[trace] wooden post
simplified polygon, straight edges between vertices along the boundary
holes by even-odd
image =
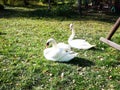
[[[120,25],[120,16],[112,28],[110,32],[107,37],[108,40],[110,40],[113,35],[116,31]]]
[[[111,30],[107,37],[108,38],[105,38],[101,37],[100,40],[101,41],[119,50],[120,50],[120,45],[111,41],[110,40],[113,35],[120,25],[120,17],[119,17],[114,25]]]

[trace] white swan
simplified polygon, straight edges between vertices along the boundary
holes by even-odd
[[[70,46],[68,45],[63,43],[59,44],[57,44],[55,40],[52,38],[48,40],[46,44],[48,47],[51,42],[52,46],[53,47],[47,48],[44,50],[44,57],[48,60],[56,61],[63,62],[67,62],[73,59],[77,54],[78,53],[75,53],[68,48],[67,46]],[[64,47],[59,46],[61,45]]]
[[[80,39],[74,39],[75,33],[73,26],[73,24],[70,24],[70,29],[72,32],[72,34],[70,36],[68,40],[69,45],[73,48],[82,49],[86,49],[84,50],[89,49],[96,46],[94,45],[89,44],[86,40]]]

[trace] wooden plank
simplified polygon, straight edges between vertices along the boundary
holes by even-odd
[[[117,44],[105,38],[101,37],[100,40],[101,41],[115,48],[116,49],[120,50],[120,45]]]
[[[114,25],[111,30],[107,37],[108,40],[110,40],[113,35],[119,27],[120,25],[120,17],[119,17]]]

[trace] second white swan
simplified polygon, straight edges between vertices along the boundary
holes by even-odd
[[[70,29],[72,32],[72,34],[70,36],[68,40],[69,45],[73,48],[80,49],[85,49],[83,50],[89,49],[93,47],[95,47],[95,45],[93,45],[89,44],[86,40],[82,39],[74,39],[75,33],[73,26],[73,24],[70,24]]]

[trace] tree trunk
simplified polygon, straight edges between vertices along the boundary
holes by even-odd
[[[85,8],[88,9],[88,0],[85,0]]]
[[[6,5],[7,5],[7,1],[9,0],[3,0],[3,4]]]
[[[62,1],[62,4],[64,4],[64,0],[60,0]]]
[[[50,0],[48,0],[48,10],[50,10],[51,6],[50,4]]]
[[[78,9],[81,16],[82,14],[82,10],[81,6],[82,4],[82,0],[78,0]]]
[[[120,0],[115,0],[115,11],[116,13],[120,13],[120,5],[119,7],[120,3]]]
[[[28,0],[24,0],[24,4],[25,6],[29,5]]]
[[[14,1],[16,0],[10,0],[10,5],[14,6],[12,5],[14,5]]]

